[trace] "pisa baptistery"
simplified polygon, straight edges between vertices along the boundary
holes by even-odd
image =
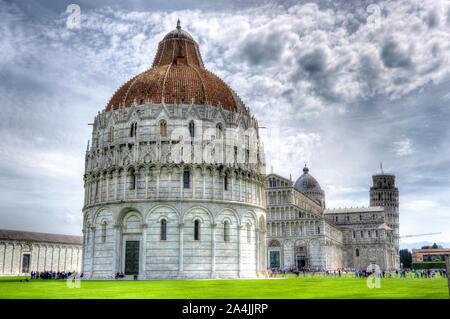
[[[111,279],[118,273],[129,279],[194,279],[217,278],[255,278],[265,275],[265,157],[258,130],[258,123],[236,93],[216,75],[205,69],[198,44],[189,33],[182,29],[179,22],[176,29],[168,33],[160,42],[151,68],[129,80],[116,91],[106,106],[94,119],[92,137],[85,156],[83,223],[83,255],[82,270],[86,279]]]

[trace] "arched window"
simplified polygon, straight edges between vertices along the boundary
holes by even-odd
[[[110,129],[109,141],[112,142],[114,142],[114,127],[111,126]]]
[[[371,233],[372,232],[368,231],[368,237],[371,238]]]
[[[130,137],[132,137],[136,136],[137,127],[137,123],[132,123],[130,130]]]
[[[223,228],[224,234],[224,241],[226,242],[230,241],[230,237],[229,233],[230,229],[230,226],[228,221],[224,221],[224,230]]]
[[[362,221],[362,215],[358,216],[360,217],[360,221]]]
[[[228,176],[229,175],[225,174],[224,179],[224,190],[227,191],[228,189]]]
[[[356,248],[355,253],[356,257],[359,257],[359,250],[360,249]]]
[[[136,188],[136,176],[134,171],[133,170],[130,174],[130,189],[133,190]]]
[[[161,240],[166,240],[167,234],[167,222],[164,218],[162,221],[161,219]]]
[[[375,231],[375,236],[378,237],[378,230]]]
[[[199,220],[195,220],[194,225],[194,240],[200,240],[200,224]]]
[[[192,122],[189,122],[189,132],[191,137],[194,137],[195,135],[195,128],[194,121],[190,121]]]
[[[321,226],[317,227],[317,233],[320,234],[320,227]]]
[[[160,135],[162,136],[166,136],[167,134],[167,124],[165,120],[161,120],[160,123]]]
[[[362,239],[364,237],[363,232],[364,231],[360,231],[360,235]]]
[[[251,225],[249,222],[247,225],[247,243],[251,243]]]
[[[223,132],[222,130],[222,126],[220,123],[216,125],[216,139],[221,139],[223,135],[222,132]]]
[[[336,216],[335,219],[336,222],[338,222],[338,216]]]
[[[103,222],[102,225],[102,243],[105,243],[106,241],[106,222]]]
[[[184,189],[185,188],[190,188],[190,173],[187,169],[187,171],[184,171],[183,180]]]
[[[354,230],[353,233],[353,238],[356,238],[356,234]]]

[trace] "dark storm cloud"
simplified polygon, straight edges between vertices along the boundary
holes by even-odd
[[[434,28],[438,26],[439,24],[439,16],[436,10],[434,10],[434,9],[430,11],[427,17],[427,24],[429,28]]]
[[[313,52],[305,54],[299,59],[300,66],[306,71],[308,75],[314,77],[320,74],[323,74],[326,69],[327,64],[325,52],[322,49],[318,48],[313,51]]]
[[[384,42],[381,49],[381,58],[385,66],[389,68],[409,68],[411,65],[411,59],[407,51],[403,50],[395,40],[389,39]]]
[[[280,34],[276,33],[271,33],[266,35],[258,33],[260,34],[252,34],[248,35],[244,41],[244,45],[242,49],[242,53],[245,58],[250,64],[255,65],[260,65],[273,63],[279,61],[281,53],[283,52],[284,46],[284,39]]]

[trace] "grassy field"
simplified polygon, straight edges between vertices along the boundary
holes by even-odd
[[[402,279],[381,279],[381,287],[369,289],[366,284],[366,279],[347,277],[343,278],[305,277],[301,276],[297,278],[290,276],[284,279],[230,280],[142,281],[80,281],[81,288],[69,288],[64,280],[32,280],[28,282],[20,282],[21,277],[12,277],[0,278],[0,299],[59,299],[63,298],[78,299],[82,298],[101,299],[121,298],[146,299],[269,299],[291,299],[318,298],[327,299],[331,298],[344,299],[425,299],[432,298],[449,299],[447,279],[440,278],[422,279],[414,279],[410,278]]]

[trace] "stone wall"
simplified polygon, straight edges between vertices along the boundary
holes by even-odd
[[[141,202],[137,201],[133,203],[107,204],[84,209],[84,249],[83,272],[91,279],[111,278],[117,272],[125,272],[125,257],[124,248],[127,240],[136,240],[140,241],[139,258],[139,279],[238,278],[255,278],[263,273],[265,266],[259,256],[264,253],[264,245],[257,245],[261,239],[265,242],[265,211],[258,207],[232,203],[198,203],[194,201],[175,201]],[[167,221],[166,240],[161,239],[161,220]],[[200,223],[199,240],[194,240],[194,230],[195,220]],[[229,228],[225,234],[225,222]]]
[[[37,242],[4,240],[0,240],[0,275],[5,276],[14,276],[28,274],[32,271],[74,271],[81,272],[82,250],[82,245]],[[22,271],[23,255],[30,254],[30,259],[29,270],[26,274]]]

